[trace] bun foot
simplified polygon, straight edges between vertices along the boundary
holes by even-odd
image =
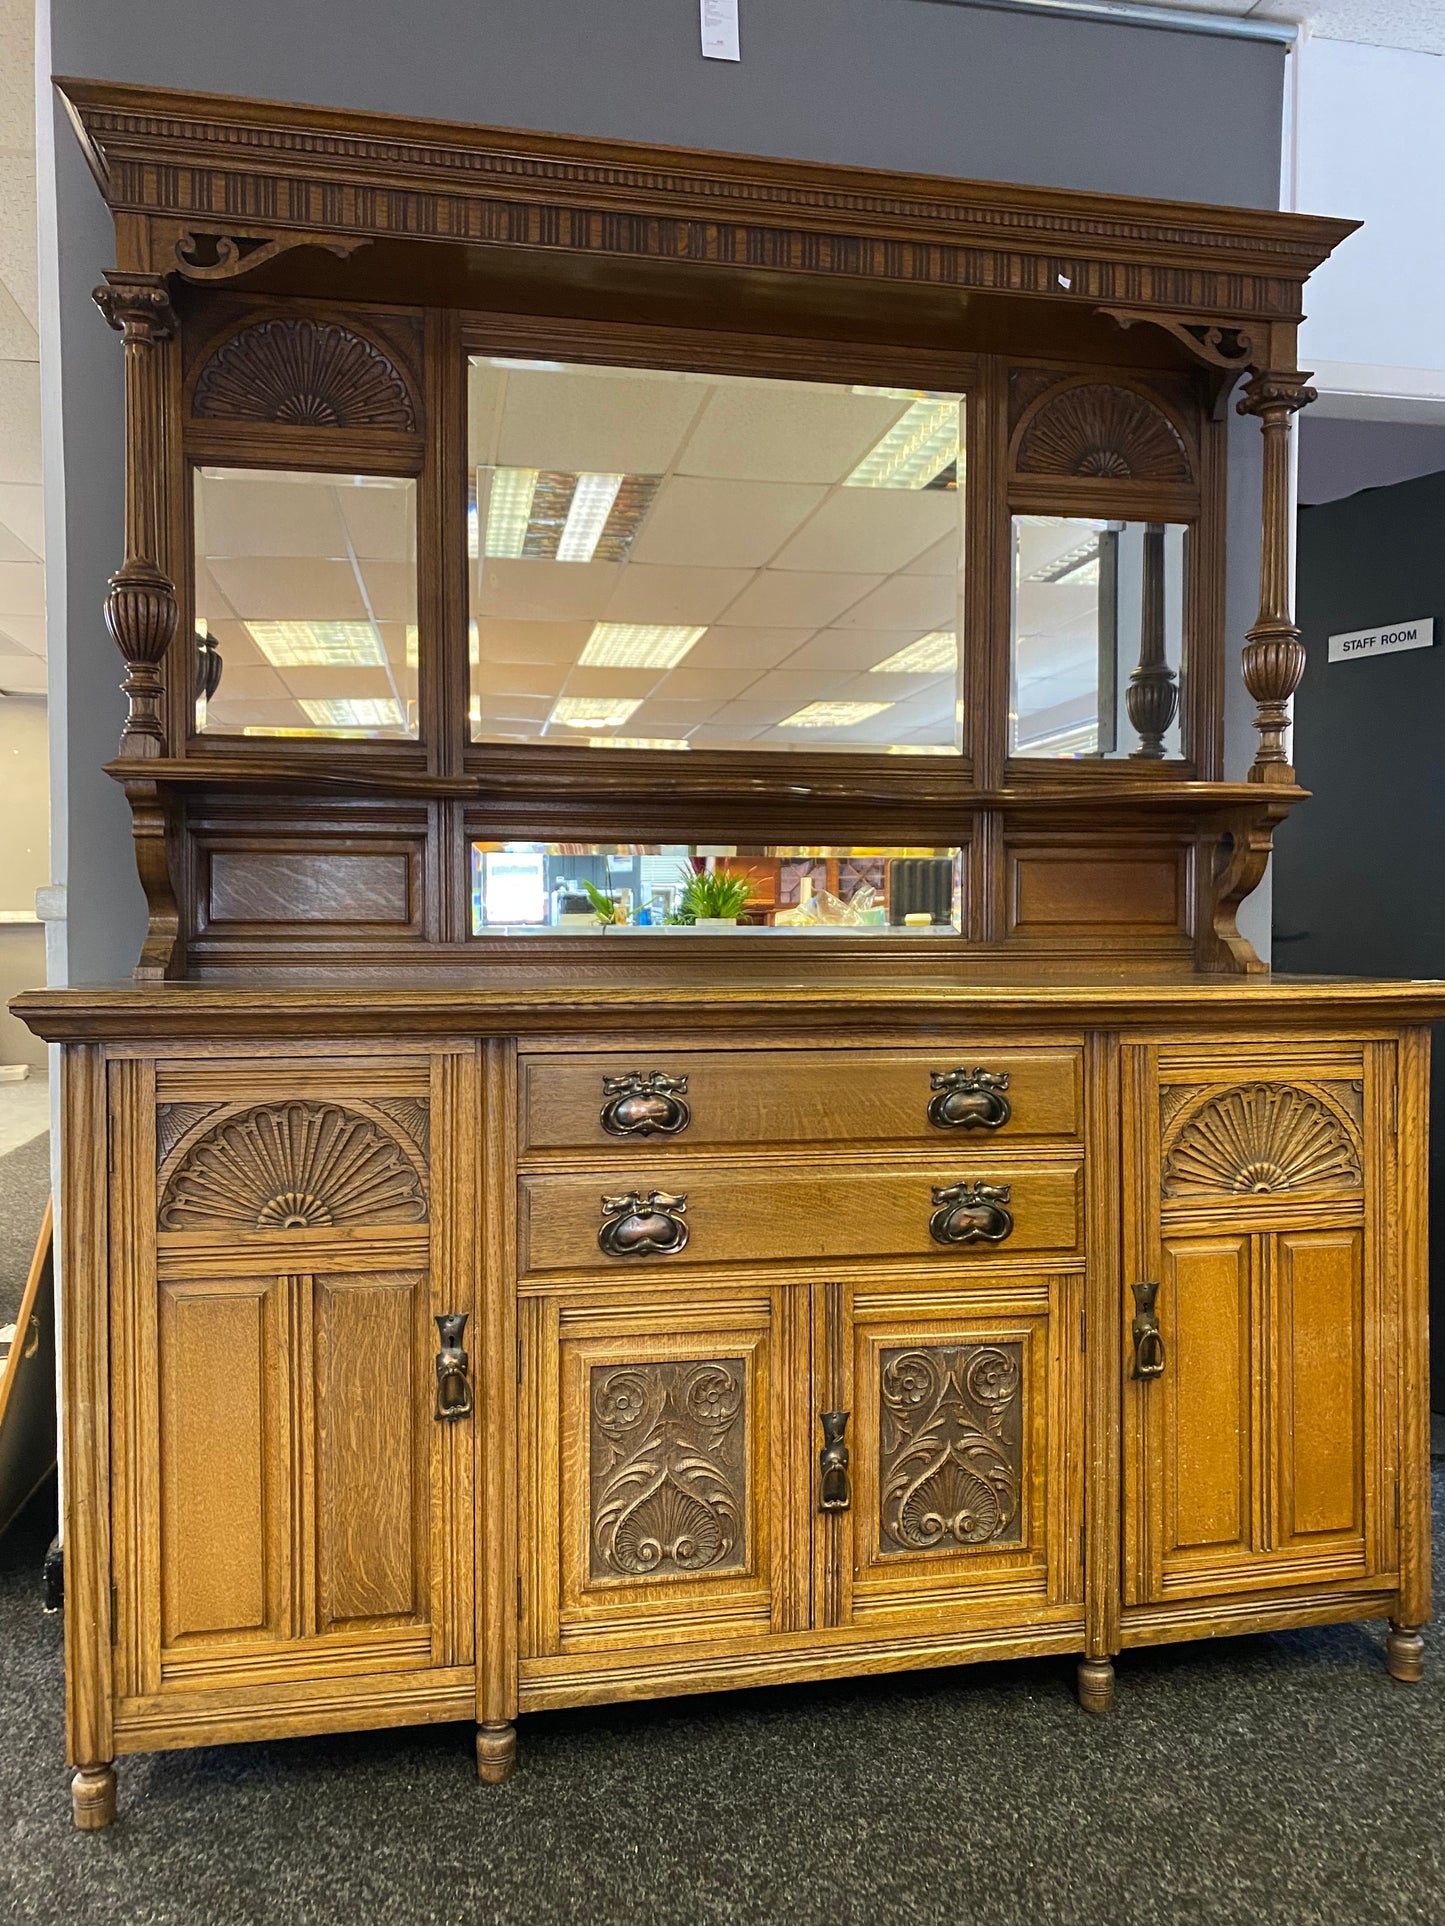
[[[1386,1644],[1386,1665],[1391,1677],[1402,1682],[1419,1682],[1423,1675],[1424,1640],[1419,1628],[1399,1625],[1392,1620]]]
[[[112,1824],[116,1816],[116,1774],[112,1765],[78,1768],[72,1776],[71,1791],[74,1826],[82,1830],[102,1829]]]
[[[1115,1672],[1113,1664],[1109,1659],[1087,1658],[1079,1662],[1077,1673],[1077,1688],[1080,1707],[1087,1712],[1101,1714],[1108,1712],[1112,1707],[1114,1699]]]
[[[487,1723],[478,1728],[476,1739],[477,1771],[480,1781],[490,1785],[499,1785],[508,1780],[514,1771],[516,1759],[516,1729],[512,1723]]]

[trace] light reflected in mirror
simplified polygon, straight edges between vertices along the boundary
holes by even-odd
[[[1182,756],[1180,701],[1184,671],[1184,610],[1187,528],[1181,525],[1045,516],[1017,516],[1013,523],[1013,624],[1011,657],[1010,754],[1027,758],[1160,760]]]
[[[953,754],[958,738],[963,405],[958,397],[895,389],[473,357],[469,368],[470,550],[472,636],[471,729],[473,740],[675,750],[733,748]]]
[[[952,848],[558,844],[475,841],[472,846],[472,928],[475,935],[547,933],[691,935],[948,935],[960,928],[961,852]]]
[[[194,496],[198,731],[208,734],[303,737],[417,738],[417,653],[416,481],[406,478],[203,467],[195,471]]]

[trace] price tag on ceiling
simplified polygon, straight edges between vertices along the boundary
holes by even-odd
[[[701,50],[705,58],[740,61],[738,0],[700,0]]]

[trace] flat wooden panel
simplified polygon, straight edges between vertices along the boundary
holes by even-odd
[[[209,857],[208,926],[312,924],[335,925],[408,925],[413,921],[412,855],[401,849],[362,854],[300,849],[211,849]]]
[[[1147,1390],[1162,1397],[1163,1553],[1166,1566],[1180,1554],[1244,1553],[1252,1537],[1253,1409],[1251,1322],[1250,1240],[1246,1237],[1167,1238],[1158,1313],[1166,1354],[1165,1375]]]
[[[974,1153],[947,1163],[885,1170],[837,1165],[821,1170],[761,1171],[751,1167],[630,1165],[585,1176],[532,1176],[521,1184],[521,1259],[526,1272],[604,1268],[652,1276],[673,1267],[713,1263],[878,1257],[931,1258],[957,1268],[991,1255],[1027,1252],[1073,1253],[1078,1247],[1080,1168],[1077,1164],[1019,1164]],[[659,1189],[687,1199],[688,1244],[679,1252],[622,1258],[605,1255],[598,1246],[602,1197]],[[941,1246],[930,1237],[931,1191],[965,1177],[1008,1186],[1015,1227],[1005,1243]]]
[[[1071,1048],[1021,1050],[952,1036],[930,1051],[622,1051],[610,1056],[532,1057],[522,1067],[522,1151],[603,1147],[621,1157],[677,1154],[698,1145],[827,1145],[875,1141],[982,1147],[1007,1141],[1078,1137],[1081,1111],[1081,1053]],[[603,1080],[634,1069],[687,1079],[688,1125],[675,1137],[622,1140],[602,1128]],[[998,1128],[944,1129],[928,1122],[931,1071],[981,1068],[1008,1076],[1009,1121]]]
[[[404,1275],[317,1278],[315,1308],[316,1524],[318,1571],[318,1629],[380,1618],[417,1616],[423,1596],[419,1569],[427,1522],[417,1517],[417,1430],[422,1389],[416,1367],[418,1278]]]
[[[1363,1368],[1364,1364],[1362,1234],[1350,1230],[1281,1233],[1275,1261],[1274,1344],[1279,1543],[1283,1545],[1322,1536],[1363,1534],[1364,1460]]]
[[[163,1560],[163,1636],[166,1643],[197,1634],[261,1632],[267,1625],[267,1427],[266,1286],[253,1281],[204,1289],[169,1284],[161,1289],[159,1311],[161,1512]]]
[[[1072,933],[1136,931],[1152,937],[1188,934],[1187,893],[1187,851],[1178,847],[1112,854],[1095,846],[1057,850],[1011,845],[1007,853],[1008,932],[1012,937],[1056,937]]]

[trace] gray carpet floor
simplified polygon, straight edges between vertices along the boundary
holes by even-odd
[[[40,1228],[50,1184],[49,1133],[43,1133],[0,1158],[0,1326],[15,1321]]]
[[[62,1755],[62,1625],[40,1611],[38,1563],[53,1526],[42,1498],[0,1545],[0,1921],[93,1926],[432,1926],[432,1922],[595,1922],[595,1926],[787,1921],[790,1926],[907,1922],[909,1926],[1197,1926],[1352,1926],[1445,1921],[1445,1653],[1432,1654],[1424,1685],[1399,1686],[1383,1672],[1381,1626],[1335,1628],[1143,1652],[1120,1660],[1117,1710],[1098,1720],[1076,1710],[1069,1664],[1039,1661],[524,1720],[519,1773],[505,1789],[480,1788],[471,1773],[471,1728],[458,1726],[161,1755],[121,1762],[121,1820],[99,1835],[71,1830]],[[1437,1467],[1437,1537],[1445,1523],[1445,1467]]]

